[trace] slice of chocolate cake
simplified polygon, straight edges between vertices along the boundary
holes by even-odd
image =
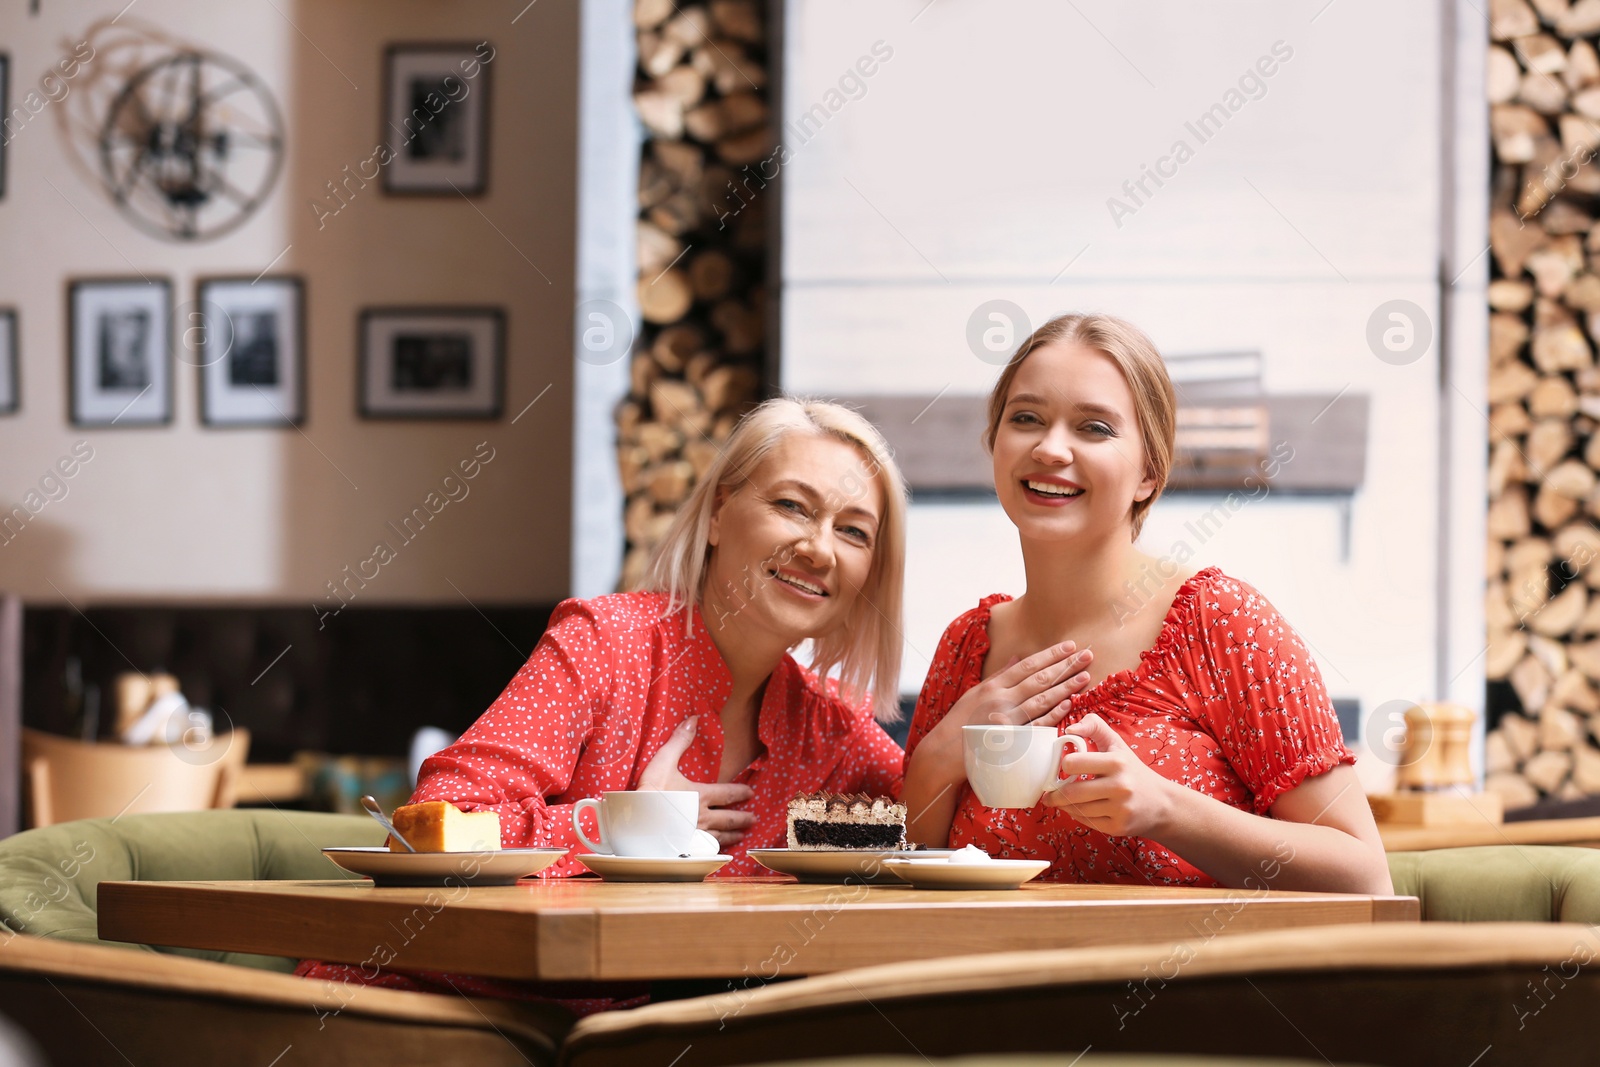
[[[821,793],[795,797],[789,802],[787,814],[787,843],[791,850],[903,850],[907,848],[905,833],[906,808],[904,804],[884,798],[875,798],[862,793],[849,795]]]

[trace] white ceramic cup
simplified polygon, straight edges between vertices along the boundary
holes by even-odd
[[[1022,725],[968,725],[963,728],[964,761],[968,782],[981,804],[991,808],[1031,808],[1039,803],[1043,794],[1064,785],[1059,772],[1060,762],[1068,746],[1077,752],[1087,751],[1087,740],[1074,734],[1058,734],[1054,728]]]
[[[574,803],[572,814],[576,836],[593,852],[603,855],[645,858],[714,855],[718,853],[716,838],[697,828],[700,795],[694,791],[660,791],[643,790],[605,792],[601,799],[587,798]],[[593,840],[586,834],[579,817],[588,807],[595,811],[601,840]]]

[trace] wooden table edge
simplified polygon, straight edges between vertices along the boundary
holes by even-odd
[[[1420,898],[1415,896],[1386,896],[1371,898],[1372,923],[1395,922],[1421,922]]]
[[[642,964],[632,948],[650,942],[651,914],[638,908],[573,907],[567,900],[552,908],[512,911],[491,907],[457,908],[445,904],[434,915],[455,911],[435,926],[415,896],[403,896],[360,883],[308,880],[270,886],[354,890],[322,897],[322,905],[279,925],[258,921],[275,906],[270,890],[230,902],[239,923],[194,922],[194,902],[229,882],[103,882],[100,889],[99,934],[105,940],[335,961],[467,973],[517,980],[592,981],[719,977],[738,973],[738,962],[716,951],[698,964]],[[1307,926],[1420,920],[1420,903],[1416,897],[1375,897],[1359,894],[1273,894],[1273,900],[1243,893],[1186,902],[1211,909],[1194,911],[1180,930],[1171,911],[1180,900],[1086,900],[1076,911],[1089,931],[1105,922],[1088,917],[1098,912],[1113,926],[1134,922],[1145,908],[1160,933],[1104,939],[1091,931],[1081,944],[1163,943],[1200,922],[1232,926],[1237,904],[1253,903],[1258,917],[1294,905],[1337,904],[1342,915]],[[763,945],[777,927],[817,912],[821,905],[797,900],[793,908],[774,909],[753,924]],[[806,959],[808,974],[892,961],[876,956],[864,961],[854,949]],[[934,911],[942,922],[963,922],[962,893],[926,894],[944,902],[923,901],[923,917]],[[848,908],[857,914],[834,932],[853,929],[864,943],[875,940],[873,912],[884,914],[883,908]],[[905,960],[972,954],[958,939],[934,956],[912,952]],[[663,937],[658,957],[686,949],[682,933]],[[297,926],[295,941],[284,933],[287,926]],[[1014,950],[1014,944],[986,951]],[[1239,933],[1256,925],[1241,923]]]
[[[386,967],[406,953],[404,969],[464,972],[450,964],[454,939],[465,936],[490,944],[517,946],[516,967],[473,972],[493,977],[521,980],[582,978],[595,970],[598,918],[595,912],[560,908],[535,925],[528,914],[487,909],[460,909],[446,902],[433,909],[423,901],[371,894],[372,886],[334,881],[304,880],[293,884],[353,888],[357,893],[342,899],[323,898],[323,912],[297,916],[302,938],[298,944],[285,945],[281,928],[259,923],[196,925],[184,908],[227,882],[183,881],[156,882],[110,881],[99,883],[96,931],[101,940],[304,959],[315,958],[361,966]],[[260,896],[231,900],[234,910],[243,912],[276,902]],[[355,909],[365,909],[369,914],[352,919]],[[436,924],[437,917],[453,911],[454,915]],[[259,880],[240,880],[239,885],[259,884]],[[304,932],[319,925],[322,934]]]
[[[1473,847],[1497,845],[1544,845],[1582,847],[1600,847],[1600,816],[1569,819],[1534,820],[1499,823],[1468,823],[1432,827],[1380,824],[1379,830],[1386,852],[1427,851],[1456,847]]]

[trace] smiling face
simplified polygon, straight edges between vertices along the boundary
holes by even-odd
[[[1036,348],[1021,362],[1011,383],[993,443],[993,470],[998,499],[1024,538],[1051,540],[1106,537],[1116,534],[1133,539],[1132,504],[1150,497],[1158,486],[1149,469],[1131,390],[1115,362],[1108,355],[1075,342],[1057,341]]]
[[[788,647],[827,634],[844,623],[869,579],[883,510],[882,487],[865,457],[852,446],[833,437],[791,432],[766,457],[741,488],[720,493],[708,534],[712,550],[707,566],[705,599],[718,610],[706,614],[715,633],[725,613],[738,619],[732,625],[748,633],[761,632]]]

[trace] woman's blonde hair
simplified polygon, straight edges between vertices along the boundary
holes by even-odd
[[[881,433],[859,413],[833,402],[781,397],[764,402],[743,417],[652,553],[641,589],[668,593],[670,613],[700,602],[710,552],[710,526],[720,490],[738,492],[769,454],[787,437],[797,433],[837,439],[859,451],[869,477],[882,487],[883,511],[878,524],[869,573],[843,626],[813,640],[812,668],[821,679],[837,668],[841,692],[855,703],[870,695],[876,719],[890,723],[899,717],[898,694],[903,638],[901,631],[907,495],[904,480]],[[853,497],[869,488],[858,484],[834,488]]]
[[[1116,364],[1132,393],[1136,420],[1144,445],[1147,475],[1155,480],[1155,489],[1147,499],[1133,502],[1130,518],[1135,539],[1147,513],[1165,488],[1173,462],[1177,407],[1174,388],[1164,362],[1155,345],[1144,332],[1124,320],[1101,314],[1067,314],[1051,319],[1029,334],[1002,370],[989,396],[987,428],[982,441],[991,453],[1011,387],[1023,361],[1035,349],[1051,343],[1076,343],[1105,354]]]

